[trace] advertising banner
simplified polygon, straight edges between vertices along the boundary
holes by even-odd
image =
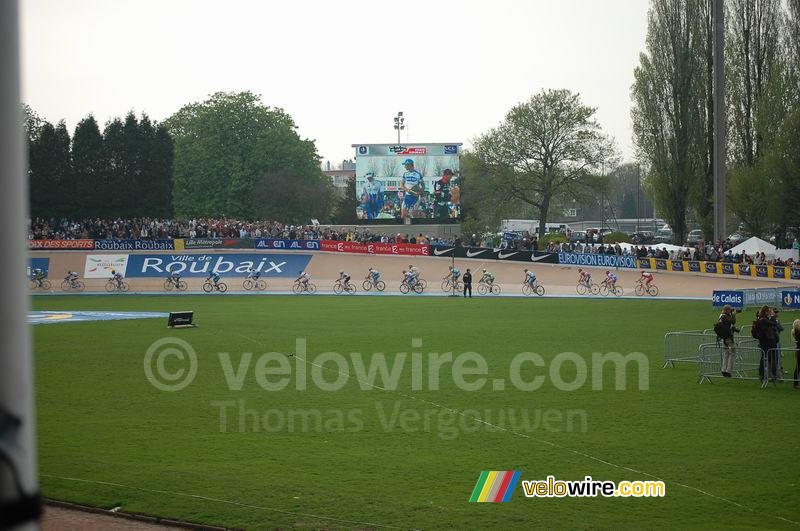
[[[787,308],[796,309],[800,309],[800,291],[782,291],[781,295],[782,303],[783,307]]]
[[[712,307],[721,307],[725,305],[729,305],[735,308],[742,309],[744,306],[744,293],[741,291],[718,291],[714,290],[712,294]]]
[[[634,256],[623,256],[587,253],[568,253],[560,252],[558,255],[558,263],[564,265],[570,265],[617,268],[637,268],[637,261]]]
[[[110,278],[112,269],[126,277],[126,273],[128,254],[109,254],[93,255],[87,255],[85,261],[84,278]]]
[[[542,251],[534,251],[506,249],[468,247],[437,246],[430,246],[429,253],[430,256],[444,257],[450,257],[487,260],[523,262],[536,262],[558,264],[558,259],[556,254]]]
[[[185,277],[208,277],[211,272],[218,272],[221,276],[240,277],[246,276],[249,269],[260,271],[263,277],[295,277],[308,266],[311,256],[300,254],[283,254],[279,255],[262,253],[233,254],[229,253],[213,254],[172,254],[163,253],[159,254],[136,254],[128,256],[127,277],[131,278],[148,277],[165,277],[171,273],[178,273]]]
[[[94,249],[94,240],[28,240],[28,248],[35,250],[39,249],[46,250],[90,250]]]
[[[48,277],[49,273],[49,258],[29,258],[27,270],[27,277],[30,278],[32,270],[38,269],[43,272],[45,277]]]
[[[252,249],[253,247],[252,240],[248,239],[218,238],[190,238],[183,240],[183,248],[187,250],[194,249]]]
[[[320,240],[302,240],[280,239],[262,239],[253,240],[255,249],[275,249],[298,250],[320,250]]]
[[[101,251],[153,250],[174,250],[174,240],[148,240],[114,239],[108,239],[106,240],[94,240],[94,250]]]
[[[362,243],[345,241],[321,240],[321,250],[332,252],[365,254],[388,255],[427,256],[429,253],[429,245],[402,243]]]

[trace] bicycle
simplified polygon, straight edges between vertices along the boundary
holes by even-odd
[[[659,290],[657,286],[653,284],[649,284],[645,283],[642,279],[636,281],[635,292],[636,296],[642,296],[646,293],[651,296],[658,296]]]
[[[171,276],[165,278],[164,284],[164,288],[166,291],[170,291],[174,288],[178,291],[184,291],[188,288],[188,284],[184,281],[180,279],[175,279]]]
[[[384,282],[379,279],[375,282],[371,277],[367,277],[362,283],[362,288],[366,291],[370,291],[373,287],[378,291],[384,291],[386,286]]]
[[[522,287],[522,293],[527,296],[535,294],[542,297],[545,293],[545,288],[536,281],[533,286],[527,282],[523,282]]]
[[[422,284],[418,281],[413,284],[413,288],[404,278],[400,285],[400,293],[407,294],[412,291],[420,295],[424,290]]]
[[[350,294],[354,294],[356,291],[356,286],[349,282],[343,284],[341,280],[338,280],[334,282],[333,290],[335,294],[340,294],[344,292]]]
[[[597,295],[600,291],[600,287],[595,283],[590,283],[579,281],[576,286],[576,290],[579,295],[584,295],[588,293],[592,295]]]
[[[442,282],[441,287],[443,292],[459,291],[463,288],[462,284],[458,278],[445,277]]]
[[[206,279],[203,285],[203,291],[207,293],[214,291],[218,291],[221,293],[227,292],[227,285],[223,282],[213,283],[210,279]]]
[[[64,291],[83,291],[85,288],[85,284],[83,281],[76,279],[64,279],[61,284],[61,289]]]
[[[301,282],[296,280],[293,285],[292,290],[295,294],[307,293],[312,294],[316,292],[317,288],[313,283],[309,282],[304,284]]]
[[[106,284],[105,287],[106,292],[111,293],[119,291],[120,292],[125,292],[129,291],[129,287],[128,283],[122,280],[109,279]]]
[[[31,278],[29,281],[29,285],[30,289],[34,289],[40,288],[44,290],[50,290],[52,286],[50,281],[46,279],[42,278]]]
[[[624,291],[622,286],[618,286],[614,284],[611,284],[608,280],[604,280],[600,285],[600,292],[603,296],[607,296],[610,293],[616,296],[622,296]]]
[[[493,282],[490,284],[483,280],[480,280],[478,284],[478,290],[479,294],[485,295],[490,293],[491,294],[498,294],[502,291],[499,285]]]
[[[246,278],[243,282],[243,288],[248,291],[255,290],[260,290],[262,291],[266,289],[266,282],[261,279]]]

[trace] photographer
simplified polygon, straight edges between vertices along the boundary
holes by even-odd
[[[759,375],[762,381],[766,380],[765,369],[765,363],[769,351],[777,347],[777,339],[776,328],[772,319],[772,310],[764,304],[759,311],[756,321],[754,322],[755,332],[755,336],[759,342],[759,346],[763,353],[759,365]],[[770,359],[769,368],[769,375],[774,377],[774,365]]]
[[[735,344],[733,334],[740,331],[735,327],[736,319],[736,311],[729,305],[725,305],[714,327],[718,340],[722,340],[723,350],[723,355],[721,373],[724,377],[731,377],[735,362]]]

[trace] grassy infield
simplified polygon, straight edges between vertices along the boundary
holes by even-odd
[[[776,516],[798,521],[798,392],[785,385],[761,391],[754,382],[727,381],[698,386],[694,366],[661,369],[664,332],[709,327],[715,316],[708,303],[611,300],[557,300],[300,297],[131,297],[35,298],[36,309],[159,311],[194,309],[199,329],[168,332],[160,320],[59,324],[34,327],[35,342],[41,478],[46,497],[214,524],[250,528],[292,527],[367,528],[371,525],[319,519],[315,516],[410,528],[681,528],[794,527]],[[317,390],[308,373],[309,389],[268,392],[259,387],[253,368],[260,352],[294,352],[295,338],[307,338],[308,360],[325,351],[361,352],[368,361],[372,352],[410,352],[412,337],[423,338],[422,353],[479,351],[489,362],[490,378],[506,378],[507,390],[462,391],[454,384],[449,364],[443,365],[439,390],[410,390],[411,368],[404,367],[398,391],[362,390],[352,376],[341,391]],[[522,470],[522,479],[582,479],[586,474],[603,480],[652,479],[575,453],[571,450],[665,479],[668,496],[658,499],[526,499],[518,485],[510,504],[467,503],[481,470]],[[533,393],[513,389],[507,378],[511,357],[522,351],[536,351],[546,360],[565,350],[589,359],[594,351],[644,352],[649,359],[649,390],[639,390],[632,364],[628,373],[628,390],[613,390],[612,367],[607,365],[605,390],[592,390],[591,377],[583,387],[570,393],[555,388],[546,370],[523,366],[525,380],[544,373],[546,383]],[[497,409],[528,410],[532,423],[537,410],[585,410],[587,423],[585,433],[577,420],[569,433],[564,422],[550,421],[551,432],[541,423],[526,438],[506,431],[466,431],[450,418],[431,402],[460,410],[493,410],[491,422],[498,424]],[[194,383],[181,391],[167,394],[152,387],[143,374],[143,355],[154,340],[172,335],[188,340],[197,352],[199,368]],[[303,433],[298,419],[294,431],[254,432],[251,417],[240,434],[238,407],[229,409],[225,433],[220,431],[219,409],[211,401],[244,400],[249,410],[320,410],[325,426]],[[407,432],[396,426],[387,433],[376,409],[380,407],[390,423],[393,409],[432,410],[430,431]],[[240,392],[229,390],[217,354],[228,351],[236,370],[242,352],[255,352]],[[197,495],[254,506],[246,507],[173,494]],[[349,414],[362,420],[359,431],[350,432]],[[562,373],[569,382],[574,371],[567,362]],[[327,380],[336,379],[336,370],[325,370]],[[339,426],[333,409],[346,415]],[[92,482],[119,483],[137,489]],[[167,369],[178,367],[171,357]]]

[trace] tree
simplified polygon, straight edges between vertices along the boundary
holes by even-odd
[[[359,204],[357,197],[356,184],[356,179],[352,178],[347,183],[342,196],[337,199],[335,207],[333,220],[335,224],[347,225],[359,223],[356,210]]]
[[[737,163],[752,166],[768,151],[786,112],[786,88],[784,84],[784,68],[779,39],[782,31],[781,0],[730,0],[727,11],[728,27],[726,38],[726,63],[728,78],[728,103],[731,110],[730,156]]]
[[[596,110],[583,104],[579,95],[564,89],[543,91],[511,109],[501,124],[474,140],[475,152],[500,193],[523,202],[535,208],[540,220],[539,232],[544,234],[550,207],[554,200],[590,188],[601,165],[614,157],[613,141],[604,134],[594,118]]]
[[[653,0],[648,16],[647,51],[640,54],[640,63],[634,73],[632,118],[634,139],[638,157],[648,170],[646,181],[647,187],[652,190],[657,207],[672,228],[676,238],[682,241],[686,234],[686,217],[690,194],[704,174],[703,157],[705,139],[703,137],[703,91],[698,89],[696,79],[703,79],[702,54],[697,53],[704,45],[702,30],[703,18],[698,8],[698,0]]]
[[[207,215],[251,218],[258,212],[260,216],[274,217],[284,204],[295,203],[303,198],[293,197],[285,188],[260,189],[259,200],[254,199],[254,191],[257,184],[265,179],[283,182],[289,177],[302,181],[304,189],[310,194],[331,192],[321,172],[319,158],[313,141],[301,139],[296,132],[296,127],[291,117],[281,109],[263,106],[259,97],[249,92],[221,93],[212,94],[205,102],[187,104],[165,122],[173,137],[175,147],[173,201],[176,214],[183,216]],[[272,205],[278,210],[272,215],[265,209],[264,204]]]
[[[787,4],[788,8],[785,19],[784,28],[783,52],[786,62],[786,85],[789,90],[789,107],[795,109],[800,108],[800,0],[787,0]]]
[[[87,217],[100,216],[118,216],[109,205],[114,193],[113,184],[109,179],[109,161],[105,150],[104,141],[95,118],[90,115],[77,124],[73,138],[72,149],[72,156],[75,174],[77,201],[76,211],[78,215]]]
[[[252,193],[254,208],[252,215],[260,219],[278,219],[285,223],[298,224],[308,224],[312,218],[328,220],[334,204],[334,195],[331,184],[326,185],[312,179],[306,178],[300,178],[287,172],[280,171],[265,174],[255,186]]]
[[[48,218],[69,216],[73,212],[74,184],[70,152],[70,138],[65,124],[62,120],[55,128],[50,122],[44,122],[38,126],[38,134],[31,143],[29,149],[29,165],[30,211],[32,216]]]

